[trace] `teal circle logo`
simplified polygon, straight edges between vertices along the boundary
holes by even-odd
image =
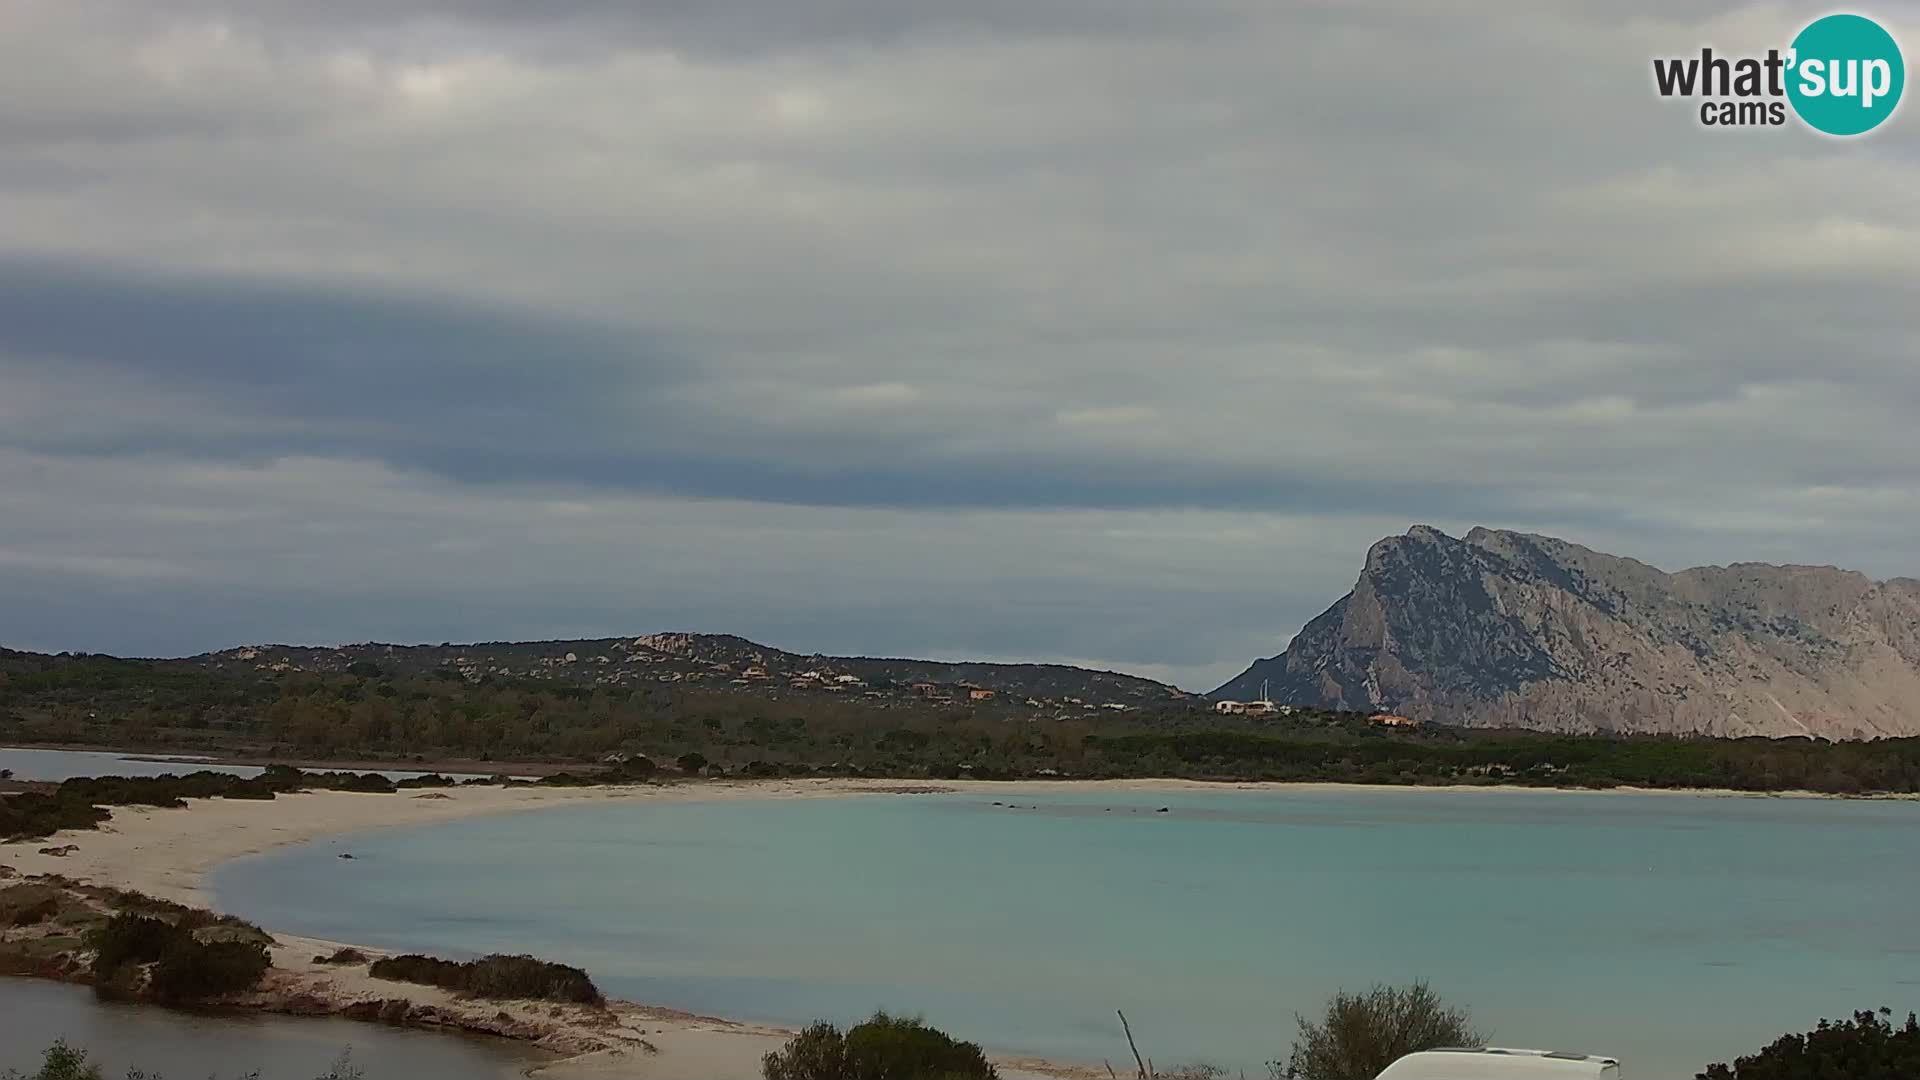
[[[1812,128],[1833,136],[1856,136],[1876,128],[1895,111],[1904,89],[1904,61],[1893,36],[1873,20],[1854,14],[1833,14],[1818,19],[1801,30],[1792,43],[1787,95],[1797,115]]]

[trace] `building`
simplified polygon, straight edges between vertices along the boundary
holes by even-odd
[[[984,701],[993,699],[996,695],[996,691],[991,689],[973,688],[968,691],[969,700],[976,701]]]
[[[1229,700],[1220,700],[1215,703],[1215,712],[1221,714],[1245,714],[1248,710],[1248,706],[1244,702]]]
[[[1372,722],[1385,726],[1402,727],[1417,727],[1421,723],[1417,720],[1403,715],[1382,713],[1371,717]]]
[[[933,696],[939,689],[937,684],[929,682],[917,682],[910,685],[910,689],[915,693],[924,696]]]

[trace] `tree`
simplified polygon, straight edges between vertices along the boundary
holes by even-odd
[[[1731,1066],[1723,1063],[1709,1065],[1695,1080],[1826,1080],[1833,1077],[1849,1080],[1904,1080],[1920,1076],[1920,1024],[1910,1012],[1904,1025],[1897,1027],[1891,1022],[1891,1011],[1883,1007],[1878,1012],[1858,1010],[1850,1021],[1833,1022],[1823,1019],[1809,1034],[1786,1034],[1755,1054],[1737,1058]]]
[[[0,1075],[0,1080],[103,1080],[99,1065],[89,1064],[87,1051],[74,1048],[62,1040],[56,1042],[44,1052],[42,1067],[29,1077],[11,1068]],[[364,1071],[352,1063],[350,1050],[343,1050],[326,1072],[314,1080],[364,1080]],[[165,1080],[160,1074],[147,1072],[136,1068],[126,1072],[126,1080]],[[238,1080],[260,1080],[260,1074],[256,1071],[242,1075]]]
[[[1298,1033],[1286,1065],[1276,1061],[1268,1065],[1273,1080],[1371,1080],[1394,1061],[1410,1053],[1442,1047],[1472,1047],[1484,1045],[1484,1036],[1473,1030],[1467,1010],[1448,1007],[1423,980],[1406,987],[1376,986],[1363,993],[1338,992],[1331,998],[1318,1022],[1297,1014]]]
[[[677,758],[676,763],[682,772],[689,774],[697,774],[707,766],[709,760],[697,750],[682,754]]]
[[[62,1039],[56,1042],[45,1051],[41,1069],[30,1076],[25,1076],[16,1070],[10,1070],[0,1076],[0,1080],[101,1080],[102,1075],[98,1066],[89,1064],[87,1052],[70,1046]]]
[[[915,1018],[897,1018],[878,1011],[872,1018],[842,1034],[832,1023],[816,1022],[762,1060],[764,1080],[998,1080],[998,1074],[976,1043],[958,1041]]]

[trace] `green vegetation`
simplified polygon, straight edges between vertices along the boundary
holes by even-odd
[[[1738,1058],[1732,1065],[1714,1063],[1697,1075],[1697,1080],[1909,1080],[1920,1075],[1920,1023],[1911,1012],[1903,1025],[1895,1026],[1888,1008],[1856,1012],[1851,1020],[1836,1022],[1822,1020],[1811,1033],[1785,1035],[1755,1054]]]
[[[997,1080],[997,1073],[977,1044],[958,1041],[915,1018],[899,1018],[880,1011],[869,1020],[843,1033],[832,1024],[821,1022],[809,1026],[763,1060],[764,1080]]]
[[[60,910],[63,895],[60,890],[51,886],[29,883],[22,883],[0,888],[0,928],[35,925],[54,917]]]
[[[44,1052],[41,1068],[29,1076],[12,1069],[0,1074],[0,1080],[104,1080],[100,1067],[90,1062],[88,1052],[71,1046],[63,1041],[57,1041]],[[349,1052],[343,1051],[328,1070],[314,1080],[362,1080],[364,1072],[352,1064]],[[165,1080],[160,1074],[131,1068],[126,1074],[126,1080]],[[238,1080],[259,1080],[260,1073],[255,1072],[242,1075]]]
[[[216,919],[170,921],[132,912],[120,912],[91,934],[89,943],[96,951],[91,970],[98,990],[106,994],[128,993],[138,988],[144,966],[147,990],[158,1002],[177,1003],[201,1000],[244,991],[256,985],[271,963],[263,933],[208,933],[208,929],[222,929]]]
[[[1443,1047],[1484,1046],[1485,1039],[1473,1029],[1467,1011],[1447,1006],[1423,981],[1407,987],[1376,986],[1363,993],[1336,992],[1318,1020],[1297,1015],[1298,1033],[1287,1063],[1270,1062],[1272,1080],[1372,1080],[1392,1062],[1410,1053]]]
[[[1920,738],[1834,743],[1805,739],[1561,735],[1442,727],[1383,728],[1361,715],[1303,710],[1288,717],[1218,716],[1202,702],[1166,700],[1118,712],[1061,703],[1038,709],[1008,694],[977,704],[758,689],[735,691],[692,684],[585,685],[488,675],[469,680],[448,669],[421,671],[362,661],[334,672],[213,671],[182,664],[0,653],[0,742],[93,744],[191,751],[242,751],[263,756],[377,760],[404,767],[432,758],[565,763],[570,774],[551,783],[649,779],[667,762],[678,775],[760,777],[854,775],[906,778],[1131,777],[1471,785],[1721,787],[1761,792],[1804,790],[1841,794],[1920,792]],[[30,836],[91,825],[101,815],[91,807],[166,794],[160,787],[143,791],[124,788],[17,794],[0,801],[0,836]],[[286,787],[264,778],[252,784],[208,779],[174,797],[267,798]],[[387,791],[392,785],[369,773],[356,781],[305,779],[303,785]],[[401,784],[432,787],[443,777]],[[610,755],[626,757],[603,773]]]
[[[277,793],[314,789],[392,793],[397,786],[378,773],[306,773],[282,766],[273,766],[258,777],[249,779],[203,770],[182,776],[73,778],[62,783],[51,793],[27,792],[0,797],[0,841],[44,837],[65,829],[93,829],[109,816],[104,806],[128,805],[181,808],[188,798],[273,799]]]
[[[376,978],[434,986],[467,995],[493,1000],[540,1000],[592,1005],[604,1005],[604,997],[586,973],[579,968],[543,961],[527,955],[490,955],[474,961],[456,962],[418,954],[407,954],[374,960],[368,972]]]

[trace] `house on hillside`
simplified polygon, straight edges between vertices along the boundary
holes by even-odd
[[[984,701],[993,699],[997,693],[994,689],[974,688],[968,691],[968,698],[972,701]]]
[[[1374,715],[1370,718],[1373,723],[1394,727],[1416,727],[1420,725],[1420,721],[1407,716],[1396,714],[1381,713]]]
[[[1217,714],[1232,715],[1243,714],[1248,711],[1247,703],[1231,700],[1220,700],[1215,703],[1214,708]]]

